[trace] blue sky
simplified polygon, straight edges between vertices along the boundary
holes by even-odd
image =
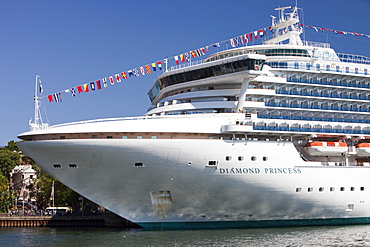
[[[1,104],[0,139],[0,146],[4,146],[11,140],[18,140],[16,135],[29,130],[28,121],[34,114],[34,93],[35,75],[40,74],[45,95],[50,94],[106,77],[156,61],[221,41],[271,25],[270,15],[278,15],[274,9],[279,6],[295,5],[296,0],[266,0],[262,1],[240,0],[197,0],[179,1],[161,0],[157,1],[79,0],[11,0],[0,0],[0,77],[1,81],[0,100]],[[43,104],[50,125],[67,122],[109,117],[137,116],[145,113],[150,104],[147,94],[158,74],[153,74],[127,80],[99,91],[80,94],[73,98],[68,94],[63,94],[63,103],[50,103],[44,99]],[[298,6],[302,8],[304,14],[301,24],[369,34],[369,18],[370,0],[312,0],[308,1],[298,0]],[[306,30],[306,40],[322,42],[329,42],[337,52],[370,56],[370,40],[364,37],[356,38],[350,35],[336,35],[331,33],[317,34],[312,30]]]

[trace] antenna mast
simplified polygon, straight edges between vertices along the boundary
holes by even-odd
[[[40,109],[41,105],[41,97],[43,90],[42,84],[41,81],[40,76],[36,74],[35,91],[34,98],[35,104],[34,115],[34,119],[33,123],[31,118],[29,122],[30,128],[32,130],[36,130],[43,129],[48,127],[48,124],[43,122]]]

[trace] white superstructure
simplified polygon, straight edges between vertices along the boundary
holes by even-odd
[[[274,35],[262,45],[240,47],[215,53],[201,62],[171,68],[158,78],[149,92],[152,105],[144,117],[102,119],[35,128],[18,136],[26,141],[19,144],[20,149],[46,171],[75,191],[129,220],[149,229],[229,228],[345,224],[370,223],[370,217],[370,125],[370,106],[369,102],[370,82],[370,59],[362,56],[338,54],[327,44],[302,41],[297,8],[293,8],[291,13],[285,14],[286,8],[279,8],[281,14],[278,19],[273,17]]]

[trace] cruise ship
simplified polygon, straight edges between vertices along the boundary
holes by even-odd
[[[359,224],[370,224],[370,57],[337,53],[326,43],[310,42],[300,39],[303,30],[300,24],[298,8],[277,8],[281,15],[272,19],[272,35],[261,44],[235,47],[216,52],[199,61],[186,63],[168,68],[157,78],[149,92],[151,106],[143,117],[114,118],[75,122],[50,126],[32,125],[31,130],[18,136],[23,140],[18,145],[24,154],[32,158],[41,168],[72,189],[100,205],[147,230],[278,227],[297,226]]]

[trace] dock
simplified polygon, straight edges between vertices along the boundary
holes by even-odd
[[[127,229],[140,228],[139,226],[121,217],[110,212],[103,212],[99,215],[83,216],[4,216],[0,216],[0,227],[114,227]]]

